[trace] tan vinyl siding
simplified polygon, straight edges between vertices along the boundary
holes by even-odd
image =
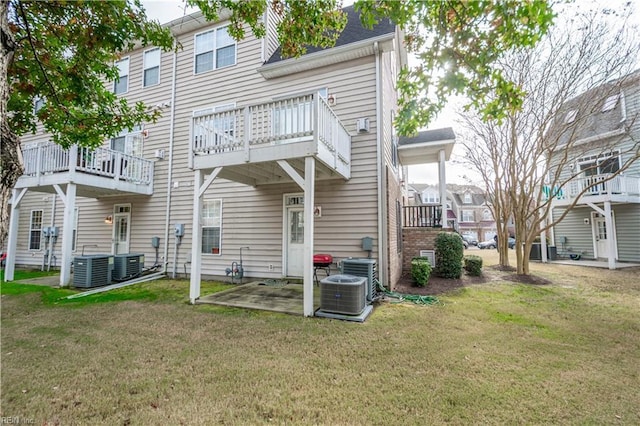
[[[267,61],[277,49],[279,45],[277,30],[277,26],[280,19],[275,13],[266,13],[266,25],[266,34],[264,42],[265,44],[265,53],[264,51],[263,61]]]
[[[554,232],[557,249],[559,255],[568,257],[571,254],[580,254],[585,258],[594,258],[593,242],[591,220],[591,213],[592,209],[587,207],[572,208],[572,210],[555,228]],[[562,209],[554,209],[553,214],[554,221],[562,214]],[[567,237],[567,242],[563,245],[561,242],[561,237]],[[584,218],[589,218],[589,224],[584,224]]]
[[[636,262],[640,262],[640,204],[613,205],[615,217],[616,233],[618,249],[618,259],[621,261]]]

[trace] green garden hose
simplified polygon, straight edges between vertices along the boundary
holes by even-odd
[[[380,282],[376,281],[377,286],[379,290],[389,297],[393,298],[398,299],[395,303],[400,303],[404,301],[409,301],[415,304],[424,305],[431,305],[440,303],[438,299],[435,296],[421,295],[403,294],[391,291],[388,290],[381,285]]]

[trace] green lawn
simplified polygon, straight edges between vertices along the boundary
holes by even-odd
[[[505,282],[499,273],[485,266],[489,282],[439,297],[439,305],[380,304],[364,324],[245,310],[187,305],[188,282],[165,280],[150,282],[68,304],[58,299],[69,291],[2,283],[1,341],[2,377],[1,414],[33,420],[36,424],[386,424],[640,424],[640,270],[607,271],[571,266],[534,264],[533,272],[554,282],[546,287]],[[488,264],[495,263],[495,251],[478,251]],[[226,286],[207,282],[202,293],[220,290]]]

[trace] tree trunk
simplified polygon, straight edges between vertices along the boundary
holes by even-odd
[[[9,203],[12,189],[23,172],[23,164],[19,138],[10,128],[8,122],[8,112],[7,107],[9,96],[8,68],[13,58],[15,43],[8,25],[8,0],[0,0],[0,178],[1,182],[0,197],[0,249],[5,246],[9,217]]]

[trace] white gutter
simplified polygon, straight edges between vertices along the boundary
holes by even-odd
[[[292,58],[261,66],[257,70],[265,79],[269,79],[283,76],[316,68],[319,66],[325,66],[334,64],[361,57],[368,56],[378,51],[393,48],[393,41],[396,33],[389,33],[383,35],[344,45],[307,54],[299,58]],[[378,45],[382,42],[382,46]]]
[[[387,263],[386,255],[387,251],[386,232],[386,217],[385,212],[386,198],[386,194],[384,174],[384,152],[382,145],[383,140],[382,135],[382,125],[381,121],[382,111],[381,104],[382,100],[381,93],[380,64],[381,60],[380,51],[377,40],[374,44],[375,60],[376,96],[376,135],[377,167],[378,195],[378,254],[380,266],[379,271],[380,275],[379,280],[382,285],[390,289],[390,285],[387,280]]]
[[[174,135],[175,113],[176,108],[175,104],[176,92],[177,55],[176,47],[174,41],[173,71],[172,76],[171,103],[169,138],[169,159],[167,181],[166,209],[165,220],[165,237],[164,252],[162,262],[163,263],[162,272],[166,273],[168,253],[168,243],[169,239],[171,198],[173,162],[174,157],[173,153],[174,147]]]

